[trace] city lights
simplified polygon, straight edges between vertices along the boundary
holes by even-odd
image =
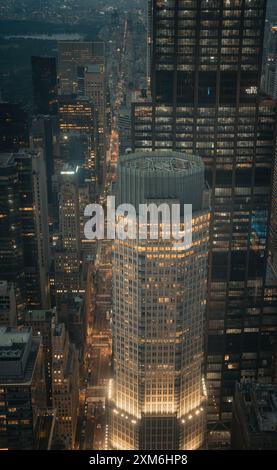
[[[0,52],[0,451],[1,468],[9,468],[10,463],[38,467],[41,461],[47,466],[106,465],[121,469],[134,465],[211,465],[238,465],[246,454],[248,465],[264,466],[268,452],[277,448],[277,0],[0,0],[1,21]]]

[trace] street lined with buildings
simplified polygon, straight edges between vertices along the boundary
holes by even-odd
[[[167,463],[167,454],[178,449],[182,465],[187,463],[186,450],[254,450],[277,449],[277,142],[277,32],[275,10],[267,0],[144,0],[107,0],[104,6],[97,0],[39,2],[15,0],[0,8],[12,29],[28,29],[21,39],[33,49],[21,70],[20,50],[12,35],[0,37],[1,62],[0,137],[0,450],[72,450],[97,451],[97,460],[103,451],[138,451],[139,463]],[[47,28],[51,37],[36,39],[47,44],[35,43],[35,31]],[[22,90],[22,100],[6,101],[2,97],[17,91]],[[51,12],[57,14],[57,24],[50,22]],[[110,200],[115,201],[115,214],[111,214]],[[32,87],[31,99],[23,88]],[[26,24],[11,24],[20,17]],[[115,234],[107,233],[115,221]],[[27,2],[32,22],[27,21]]]

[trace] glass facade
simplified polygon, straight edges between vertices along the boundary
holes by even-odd
[[[266,382],[272,381],[273,356],[271,351],[272,333],[276,328],[276,316],[264,318],[263,301],[265,294],[265,283],[268,225],[271,200],[271,186],[275,141],[275,104],[272,100],[260,98],[260,79],[266,2],[262,0],[228,0],[224,1],[178,0],[160,1],[150,1],[150,32],[149,47],[151,62],[151,85],[152,101],[133,104],[132,128],[133,150],[177,150],[201,156],[206,166],[206,178],[212,192],[211,244],[208,289],[206,355],[206,367],[209,402],[208,415],[210,424],[220,420],[227,425],[231,418],[235,382],[239,380],[255,380]]]
[[[49,299],[48,266],[49,260],[48,219],[46,173],[44,160],[42,152],[34,153],[28,151],[8,155],[3,153],[2,158],[3,164],[0,169],[0,180],[2,189],[1,210],[1,246],[0,255],[2,259],[0,274],[2,280],[16,280],[16,285],[20,289],[23,298],[29,308],[47,308]]]
[[[34,102],[34,109],[36,114],[52,114],[56,113],[57,109],[57,82],[56,59],[51,57],[38,57],[32,56],[31,60],[32,70],[32,79]]]

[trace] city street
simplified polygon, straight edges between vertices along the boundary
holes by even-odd
[[[86,296],[87,330],[87,336],[84,361],[82,388],[80,393],[81,403],[77,434],[77,440],[79,448],[84,450],[95,449],[106,449],[108,428],[107,421],[107,398],[109,383],[112,376],[112,335],[111,326],[112,304],[112,242],[108,240],[100,240],[98,244],[95,262],[91,264],[88,271]],[[112,185],[115,179],[119,147],[118,143],[117,114],[123,98],[124,83],[124,58],[127,46],[128,23],[127,18],[123,24],[123,45],[119,58],[118,71],[119,75],[116,81],[116,89],[113,102],[113,114],[112,129],[105,184],[99,199],[104,207],[106,203],[106,197],[110,194]]]

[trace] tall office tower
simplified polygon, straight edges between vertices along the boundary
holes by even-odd
[[[47,308],[49,304],[49,291],[48,272],[49,254],[47,194],[44,159],[41,152],[32,153],[27,151],[13,154],[1,154],[0,182],[1,186],[1,216],[0,220],[1,232],[1,243],[0,254],[1,258],[0,279],[14,282],[16,289],[20,289],[21,295],[17,293],[18,313],[21,317],[22,299],[29,307],[38,308]]]
[[[63,323],[55,326],[53,333],[52,342],[53,354],[52,365],[53,381],[52,385],[53,401],[53,407],[57,410],[55,436],[57,440],[63,441],[67,449],[73,449],[75,442],[79,402],[79,367],[76,350],[69,342],[68,334]]]
[[[105,65],[105,45],[101,42],[78,42],[62,41],[58,43],[58,69],[60,92],[62,94],[73,94],[77,93],[79,88],[78,79],[78,67],[92,65],[96,64]]]
[[[154,0],[150,6],[150,34],[151,80],[152,102],[139,103],[133,107],[133,150],[173,149],[201,155],[206,167],[206,176],[212,191],[211,201],[212,209],[210,267],[208,287],[206,362],[209,403],[208,417],[211,424],[221,421],[225,424],[230,424],[235,382],[244,379],[269,381],[272,359],[271,332],[277,327],[272,317],[267,325],[263,320],[264,279],[266,260],[266,237],[271,195],[270,188],[274,150],[275,105],[274,101],[260,99],[260,83],[266,2],[262,0],[252,0],[246,1],[228,0],[208,2],[197,0]]]
[[[57,116],[40,116],[33,117],[30,130],[30,147],[34,150],[43,149],[46,167],[47,186],[48,204],[56,204],[53,189],[52,179],[55,172],[55,160],[59,154],[59,144],[58,133],[59,129]]]
[[[46,398],[46,402],[47,406],[52,407],[52,332],[56,323],[56,313],[54,309],[50,310],[27,310],[24,320],[24,326],[32,328],[33,335],[41,337],[42,341],[43,357],[44,362],[45,380]]]
[[[131,138],[131,120],[129,108],[128,108],[122,107],[124,108],[120,108],[119,112],[118,121],[119,143],[119,154],[123,156],[126,152],[126,150],[131,149],[132,145]]]
[[[44,158],[42,151],[35,152],[28,151],[13,155],[18,169],[18,182],[19,208],[18,217],[21,224],[21,234],[23,245],[24,267],[24,292],[27,306],[32,309],[49,308],[50,304],[49,269],[50,256],[49,247],[48,213],[47,198],[47,191],[46,174]]]
[[[57,80],[56,59],[53,57],[46,57],[32,56],[31,59],[33,92],[34,110],[35,114],[43,114],[47,115],[52,114],[56,114],[57,110]]]
[[[276,153],[274,166],[274,170],[272,188],[272,204],[271,209],[270,230],[269,245],[271,262],[276,273],[277,273],[277,153]]]
[[[88,65],[85,67],[81,67],[81,74],[84,86],[83,87],[83,94],[92,101],[94,109],[97,114],[97,120],[98,124],[97,128],[98,132],[98,140],[100,156],[100,170],[101,180],[103,179],[105,168],[105,162],[107,142],[107,117],[106,98],[107,90],[105,72],[105,64],[96,64],[92,65]]]
[[[277,444],[277,385],[248,383],[237,384],[233,407],[232,434],[232,450],[276,450]]]
[[[81,165],[86,168],[91,170],[91,180],[96,182],[98,173],[99,165],[98,156],[99,158],[99,149],[97,127],[98,129],[98,120],[96,111],[91,100],[85,97],[77,97],[73,95],[64,95],[59,98],[59,116],[60,144],[61,148],[60,152],[61,162]]]
[[[16,326],[17,322],[16,294],[15,289],[13,283],[9,283],[6,281],[0,281],[0,325],[9,326]]]
[[[64,294],[70,292],[78,293],[80,289],[81,273],[81,252],[80,221],[79,198],[78,167],[74,166],[65,165],[60,173],[59,178],[59,227],[60,243],[57,247],[55,255],[55,280],[56,296],[57,300]]]
[[[18,174],[16,162],[14,160],[13,154],[0,154],[0,280],[6,282],[6,281],[14,283],[17,309],[17,320],[21,323],[25,311],[24,280],[24,269],[23,246],[21,234],[21,222],[19,216],[19,209],[20,205],[18,187]]]
[[[59,199],[60,214],[59,223],[60,232],[64,249],[75,253],[78,258],[80,257],[80,225],[79,202],[78,179],[78,167],[71,167],[66,164],[60,174]]]
[[[192,205],[192,242],[190,246],[170,238],[165,240],[160,236],[155,240],[147,239],[125,240],[115,239],[114,244],[113,277],[113,339],[115,375],[111,406],[110,447],[121,449],[199,449],[204,443],[205,419],[203,411],[202,374],[203,346],[203,323],[206,300],[207,266],[209,231],[209,218],[208,199],[204,184],[204,165],[199,157],[173,152],[155,152],[128,154],[119,163],[118,186],[118,204],[125,203],[133,204],[138,215],[140,204],[181,204],[181,223],[186,224],[184,217],[184,204]]]
[[[23,249],[21,233],[21,222],[18,215],[19,215],[20,202],[18,189],[19,185],[18,170],[13,153],[8,154],[0,154],[0,241],[0,280],[7,281],[16,282],[17,286],[22,288],[23,282]]]
[[[6,103],[4,102],[0,102],[0,152],[11,152],[18,151],[18,149],[28,146],[29,142],[28,119],[27,113],[17,104]]]
[[[95,111],[98,115],[97,130],[97,139],[99,143],[99,163],[98,171],[99,181],[101,182],[104,176],[105,168],[107,142],[106,107],[106,86],[105,71],[106,67],[105,46],[103,42],[58,42],[59,58],[59,68],[60,90],[62,95],[75,94],[79,96],[86,96],[90,98]]]
[[[21,330],[5,327],[0,327],[0,449],[19,450],[28,450],[36,448],[36,435],[35,428],[41,409],[45,408],[45,391],[43,366],[41,344],[41,339],[37,337],[33,337],[31,329],[28,328]]]
[[[262,79],[262,88],[264,92],[275,99],[277,98],[277,26],[269,25],[267,33],[265,36],[264,47],[264,59]]]

